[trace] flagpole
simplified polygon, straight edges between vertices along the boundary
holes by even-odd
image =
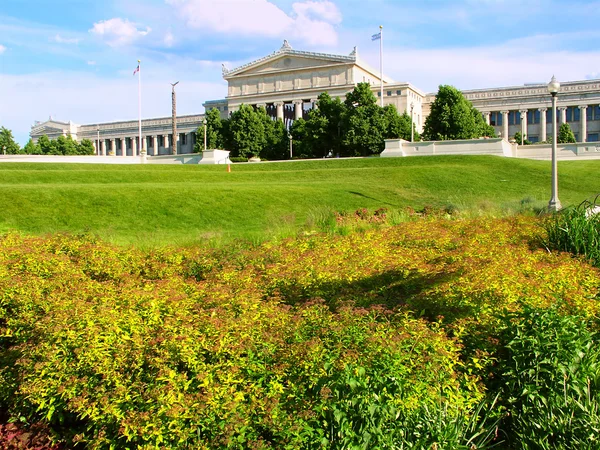
[[[137,149],[138,151],[138,156],[142,156],[142,134],[141,111],[141,62],[142,61],[138,60],[138,126],[139,136]]]
[[[381,107],[385,106],[384,105],[383,88],[383,26],[380,25],[380,79],[380,89]]]

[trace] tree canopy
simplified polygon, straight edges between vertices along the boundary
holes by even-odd
[[[469,139],[483,137],[496,137],[494,128],[486,123],[482,115],[463,95],[459,90],[452,86],[440,85],[435,101],[431,104],[431,111],[425,122],[423,137],[427,140],[448,140]]]
[[[18,143],[14,139],[13,134],[12,136],[12,131],[4,127],[0,127],[0,155],[3,151],[7,154],[19,154],[23,152]]]
[[[568,123],[564,123],[560,125],[559,129],[559,133],[557,139],[558,143],[575,143],[576,141],[575,136],[573,132]]]

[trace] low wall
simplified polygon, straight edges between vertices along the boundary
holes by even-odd
[[[469,140],[410,142],[401,139],[385,140],[385,150],[381,153],[380,157],[397,157],[439,155],[491,155],[529,159],[550,160],[552,155],[552,144],[536,144],[523,146],[498,138],[493,139],[477,139]],[[557,160],[596,159],[600,159],[600,143],[577,143],[573,144],[558,144],[557,151]]]
[[[558,144],[557,149],[557,160],[563,160],[592,159],[600,159],[600,143],[577,143],[573,144]],[[516,157],[520,158],[544,160],[550,160],[552,153],[552,144],[532,144],[534,145],[518,146],[516,153]]]
[[[493,139],[474,139],[470,140],[436,141],[411,142],[400,139],[388,140],[385,141],[385,150],[381,153],[380,157],[402,157],[415,156],[438,155],[490,155],[510,157],[514,156],[515,147],[507,141],[499,138]]]
[[[93,155],[79,156],[45,155],[0,155],[0,162],[57,163],[103,164],[230,164],[229,155],[230,151],[220,150],[212,150],[203,153],[174,155],[150,156],[145,157],[137,156],[101,156]]]

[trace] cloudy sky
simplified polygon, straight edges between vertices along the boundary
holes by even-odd
[[[204,101],[226,96],[226,84],[221,76],[221,63],[231,68],[276,51],[286,38],[295,49],[348,55],[356,45],[362,59],[375,68],[379,65],[379,44],[369,39],[382,24],[384,28],[384,72],[395,81],[407,81],[427,92],[435,91],[440,84],[451,84],[463,89],[505,86],[548,81],[554,73],[562,81],[600,78],[600,1],[554,0],[288,0],[1,0],[0,17],[0,125],[11,129],[20,143],[25,144],[32,123],[49,117],[84,124],[137,118],[137,79],[132,75],[139,58],[142,62],[143,114],[145,118],[170,115],[170,82],[178,81],[178,114],[200,113]]]

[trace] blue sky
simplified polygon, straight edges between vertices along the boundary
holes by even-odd
[[[21,145],[27,141],[30,127],[35,120],[45,121],[50,115],[59,120],[84,124],[137,118],[137,79],[132,75],[138,59],[142,60],[143,114],[144,118],[170,115],[170,82],[178,81],[178,114],[200,113],[204,101],[226,96],[226,84],[221,76],[221,63],[231,68],[276,51],[286,38],[295,49],[348,55],[357,45],[360,57],[373,67],[379,67],[379,45],[369,39],[382,24],[384,28],[384,72],[395,81],[407,81],[426,92],[434,92],[439,84],[452,84],[461,89],[496,87],[548,81],[554,73],[562,81],[600,78],[599,22],[600,1],[516,0],[213,0],[2,0],[0,11],[0,125],[11,129]]]

